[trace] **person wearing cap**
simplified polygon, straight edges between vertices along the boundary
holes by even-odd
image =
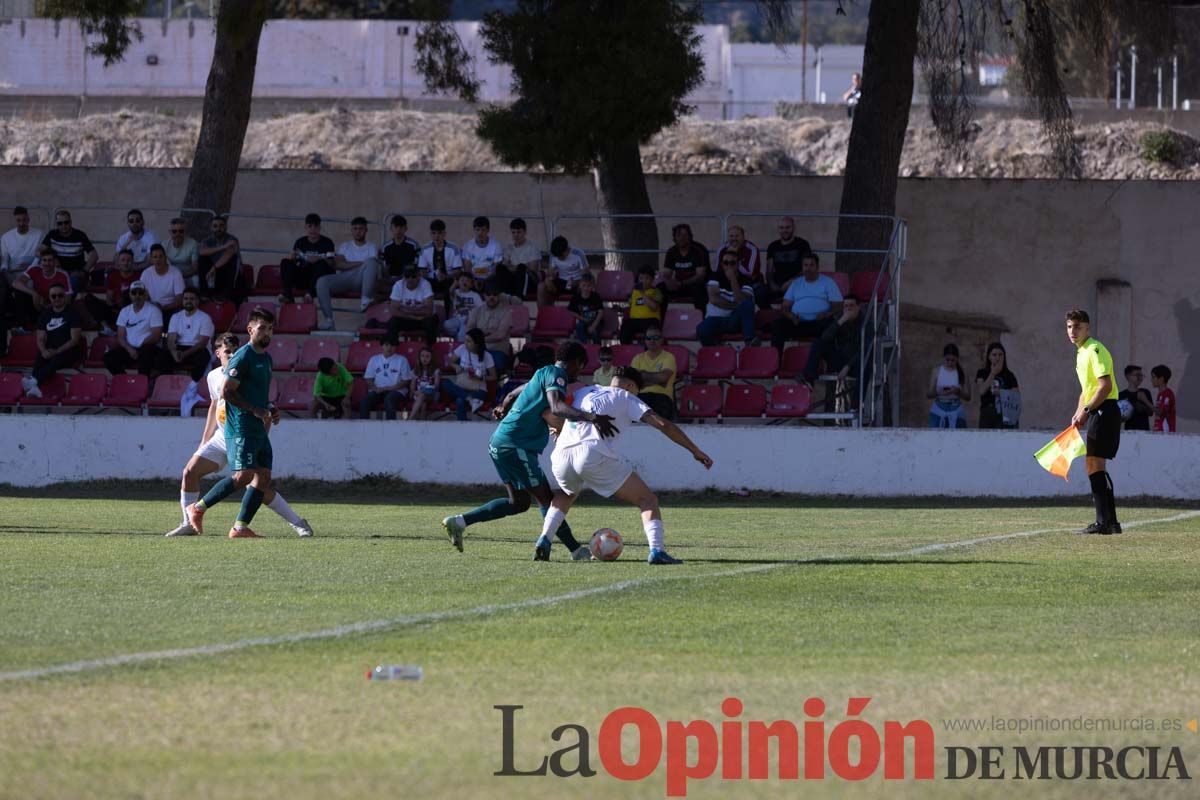
[[[382,401],[384,405],[386,420],[397,420],[397,407],[407,396],[414,375],[406,358],[395,351],[399,341],[394,337],[389,335],[382,342],[382,352],[371,357],[364,373],[364,377],[368,384],[368,390],[359,403],[359,419],[369,419],[373,409]]]
[[[498,372],[504,372],[512,361],[512,309],[510,303],[504,302],[505,298],[498,281],[493,280],[484,287],[484,303],[475,307],[468,316],[466,326],[468,330],[478,328],[484,332],[486,347],[493,357]]]
[[[158,346],[161,339],[163,326],[162,314],[158,307],[148,302],[147,288],[140,279],[130,285],[131,304],[122,309],[117,318],[117,347],[108,350],[103,357],[105,367],[114,375],[121,375],[131,366],[136,366],[139,374],[150,375],[154,370],[158,354]]]
[[[401,332],[414,331],[421,331],[427,345],[432,346],[437,336],[438,322],[435,307],[433,290],[428,280],[422,277],[419,268],[411,263],[404,267],[402,278],[393,285],[389,298],[390,318],[388,325],[388,336],[399,340]]]

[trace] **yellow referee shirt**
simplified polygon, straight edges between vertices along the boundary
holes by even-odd
[[[1097,340],[1090,337],[1077,351],[1076,371],[1082,390],[1084,403],[1090,401],[1099,388],[1099,379],[1106,375],[1112,378],[1110,393],[1106,399],[1118,400],[1119,393],[1114,376],[1112,357],[1106,347]]]

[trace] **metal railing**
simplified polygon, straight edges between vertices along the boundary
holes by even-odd
[[[877,217],[892,222],[893,230],[872,291],[871,298],[864,310],[864,326],[870,324],[871,337],[863,336],[860,343],[857,426],[883,427],[889,420],[893,427],[898,423],[900,409],[899,381],[900,353],[900,293],[902,268],[907,258],[907,222],[897,217]]]
[[[157,241],[162,242],[169,238],[167,232],[171,218],[187,215],[206,215],[211,219],[216,216],[216,212],[206,208],[140,206],[133,204],[119,206],[103,205],[80,205],[58,206],[53,209],[52,216],[64,211],[70,213],[73,227],[87,233],[88,237],[100,252],[100,260],[105,261],[109,260],[116,254],[112,252],[115,247],[118,238],[128,230],[127,226],[123,227],[117,238],[103,238],[104,234],[96,236],[92,235],[93,230],[108,230],[113,218],[119,219],[124,226],[127,212],[136,208],[142,213],[146,229],[154,232]],[[101,223],[105,228],[98,228],[90,223],[95,220],[94,212],[112,213],[112,218],[107,218]],[[109,246],[109,252],[100,251],[100,244]]]
[[[571,221],[592,220],[600,222],[613,219],[635,219],[652,220],[658,223],[671,223],[665,230],[659,229],[659,241],[671,242],[670,227],[681,222],[693,226],[693,240],[700,243],[712,229],[706,228],[697,233],[698,222],[715,221],[718,240],[717,248],[705,246],[711,253],[715,253],[727,238],[727,230],[725,226],[725,218],[719,215],[675,213],[583,214],[559,214],[551,221],[551,238],[566,234],[564,230]],[[567,236],[571,244],[590,254],[625,254],[662,256],[670,247],[659,247],[655,249],[621,248],[607,248],[602,241],[598,247],[593,240],[582,240],[578,237]]]

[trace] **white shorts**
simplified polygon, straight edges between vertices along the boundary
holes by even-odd
[[[224,468],[227,464],[227,457],[226,442],[224,431],[218,430],[212,437],[198,448],[193,456],[208,460],[218,465],[218,469]]]
[[[633,473],[633,469],[625,462],[602,453],[586,445],[579,445],[563,449],[556,449],[552,456],[552,472],[558,484],[567,495],[578,495],[585,487],[604,497],[609,497],[616,493]]]

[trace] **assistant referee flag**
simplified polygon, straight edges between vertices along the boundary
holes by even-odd
[[[1071,462],[1076,458],[1086,454],[1086,445],[1079,432],[1075,426],[1070,426],[1055,437],[1052,441],[1035,453],[1035,457],[1044,469],[1067,480],[1067,476]]]

